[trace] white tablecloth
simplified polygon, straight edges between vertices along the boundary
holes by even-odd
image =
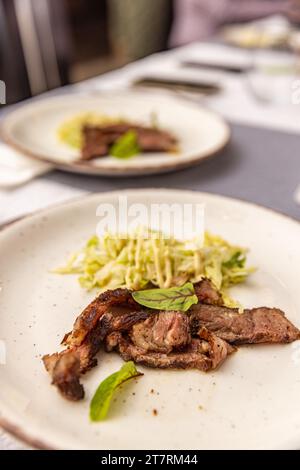
[[[78,84],[60,89],[58,93],[101,91],[118,88],[125,88],[134,80],[144,75],[193,78],[198,79],[209,79],[219,82],[224,90],[218,95],[199,99],[199,101],[234,122],[247,124],[296,133],[300,133],[300,105],[266,106],[253,99],[247,87],[245,76],[238,74],[232,74],[216,71],[208,71],[204,72],[193,69],[186,69],[179,66],[181,59],[205,59],[213,57],[217,60],[226,58],[233,61],[249,61],[249,53],[214,44],[195,44],[179,49],[151,56],[113,72]],[[17,189],[6,191],[0,191],[0,224],[26,213],[75,197],[87,191],[44,177],[40,177],[24,186]],[[22,448],[22,445],[6,434],[0,431],[0,449]]]

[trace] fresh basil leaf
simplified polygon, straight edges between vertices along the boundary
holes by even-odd
[[[135,301],[140,304],[147,307],[154,309],[163,310],[169,310],[186,311],[194,304],[198,304],[198,299],[195,293],[193,284],[189,282],[184,285],[180,287],[173,287],[165,289],[153,289],[133,292],[132,295]]]
[[[132,130],[127,131],[127,132],[117,139],[115,143],[110,147],[109,154],[117,158],[126,159],[131,157],[140,153],[141,150],[138,144],[138,140],[136,132]]]
[[[134,362],[130,361],[124,364],[119,371],[112,374],[102,381],[96,391],[91,401],[90,406],[90,419],[95,422],[103,420],[106,418],[110,405],[112,397],[115,391],[118,387],[129,379],[143,375],[136,368]]]

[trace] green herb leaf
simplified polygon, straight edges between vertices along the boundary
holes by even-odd
[[[141,150],[138,144],[138,140],[136,132],[132,130],[130,130],[124,134],[112,145],[110,149],[109,154],[117,158],[126,159],[131,157],[140,153]]]
[[[246,260],[246,256],[240,251],[235,252],[232,257],[227,261],[222,263],[222,266],[230,269],[235,267],[242,268],[244,267]]]
[[[125,363],[119,371],[112,374],[102,381],[96,391],[91,401],[90,406],[90,419],[95,422],[104,420],[106,418],[110,405],[112,397],[115,391],[118,387],[129,379],[143,375],[143,374],[136,370],[135,364],[131,361]]]
[[[164,310],[169,310],[186,311],[194,304],[198,304],[198,299],[195,294],[194,287],[192,283],[187,283],[180,287],[175,287],[164,289],[153,289],[133,292],[132,295],[135,301],[142,305],[153,309]]]

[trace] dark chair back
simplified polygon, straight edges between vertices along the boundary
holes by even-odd
[[[63,0],[0,0],[0,77],[6,84],[7,103],[13,103],[26,98],[63,85],[69,83],[68,74],[70,55],[70,49],[69,29]]]

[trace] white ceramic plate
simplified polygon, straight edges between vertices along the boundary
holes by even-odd
[[[45,99],[25,105],[9,114],[2,124],[2,137],[11,145],[28,155],[53,164],[57,167],[69,171],[99,175],[122,176],[148,174],[165,172],[189,166],[216,154],[227,144],[230,134],[229,127],[219,116],[188,101],[165,94],[151,92],[122,92],[91,95],[83,95],[79,94]],[[139,123],[149,124],[151,113],[155,112],[158,117],[159,125],[173,133],[179,140],[180,152],[176,154],[162,153],[151,153],[143,154],[127,160],[122,160],[107,156],[83,163],[76,162],[80,156],[79,152],[60,142],[57,137],[57,129],[64,120],[85,111],[99,112],[113,117],[120,116]]]
[[[139,367],[145,374],[137,383],[131,383],[121,392],[106,421],[95,424],[90,423],[88,417],[89,401],[101,380],[120,367],[121,360],[117,354],[99,353],[99,365],[82,378],[87,395],[83,402],[71,403],[62,398],[51,384],[41,362],[41,355],[58,350],[59,343],[65,332],[71,329],[74,319],[93,297],[82,290],[74,277],[53,275],[48,270],[59,265],[94,232],[98,220],[94,214],[99,202],[116,204],[119,192],[95,195],[28,217],[6,229],[0,235],[0,338],[6,349],[6,365],[0,365],[0,420],[3,426],[18,436],[37,446],[56,448],[135,449],[295,448],[300,447],[300,344],[256,346],[242,347],[215,372],[206,374],[198,371],[171,371],[155,370]],[[206,226],[212,231],[250,248],[249,262],[260,267],[246,285],[236,287],[234,294],[247,306],[276,306],[283,309],[291,321],[300,327],[300,303],[299,290],[300,268],[300,225],[293,220],[266,209],[240,201],[203,193],[154,189],[126,191],[130,203],[204,202],[206,206]],[[158,411],[157,417],[152,414],[153,408]]]

